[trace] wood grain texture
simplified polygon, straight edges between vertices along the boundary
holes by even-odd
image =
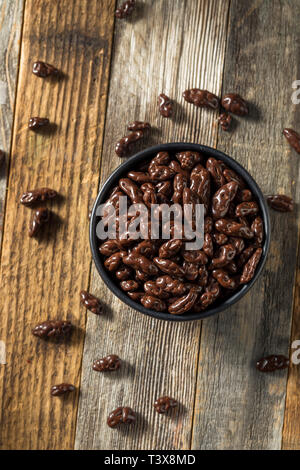
[[[50,397],[50,386],[66,381],[79,385],[85,318],[85,313],[79,307],[79,291],[88,285],[91,258],[88,251],[88,205],[95,197],[98,186],[100,160],[114,18],[114,0],[26,0],[22,46],[15,118],[0,276],[3,294],[0,301],[0,338],[6,342],[7,364],[0,369],[0,448],[5,449],[71,449],[74,444],[78,392],[62,399]],[[54,187],[61,195],[60,199],[51,205],[54,213],[51,223],[36,241],[27,237],[31,210],[17,203],[22,191],[40,186]],[[70,341],[55,343],[42,341],[31,335],[31,329],[36,323],[51,318],[70,319],[77,328]],[[61,80],[42,80],[31,73],[33,60],[45,60],[63,70],[64,76]],[[35,134],[27,130],[28,118],[32,116],[48,117],[56,126],[50,134]]]
[[[282,442],[282,448],[285,450],[300,450],[300,426],[299,419],[300,411],[299,413],[300,401],[299,393],[300,387],[300,364],[295,364],[291,361],[291,363],[288,377],[286,401],[285,415]],[[299,361],[300,333],[300,280],[299,253],[298,255],[297,274],[295,292],[295,296],[293,318],[293,323],[291,339],[291,359],[294,353],[298,362]]]
[[[300,398],[299,394],[300,386],[300,365],[291,363],[288,378],[286,400],[285,416],[282,441],[282,448],[288,450],[300,450]],[[292,24],[295,28],[288,38],[293,47],[289,49],[289,54],[286,61],[293,68],[293,77],[295,80],[299,79],[300,73],[300,61],[299,57],[300,51],[300,35],[299,30],[295,27],[296,21],[294,15],[299,15],[300,7],[298,3],[294,2],[289,5],[286,13],[291,20]],[[298,233],[298,251],[297,270],[293,314],[293,321],[291,339],[291,346],[293,346],[293,341],[300,341],[300,276],[299,237]],[[291,104],[290,114],[286,117],[288,125],[300,131],[300,122],[299,105]],[[290,171],[291,175],[293,181],[298,179],[299,185],[299,167],[298,160],[299,156],[296,155],[292,149],[288,149],[288,158],[292,158],[291,162],[295,165]],[[290,348],[291,355],[296,352],[296,349]],[[299,350],[299,343],[294,345]],[[299,203],[299,197],[295,200]],[[299,224],[299,218],[295,223]],[[297,353],[297,360],[299,357],[299,353]],[[298,190],[295,195],[298,196]]]
[[[247,296],[234,307],[215,318],[204,322],[202,330],[193,438],[193,448],[210,449],[280,449],[285,405],[287,370],[272,374],[260,374],[255,368],[255,361],[265,355],[276,353],[288,355],[289,348],[298,233],[298,210],[291,214],[271,213],[272,238],[270,251],[264,273]],[[250,118],[238,118],[234,132],[226,134],[219,131],[218,148],[232,156],[249,170],[266,194],[282,192],[299,199],[299,157],[288,145],[282,135],[283,127],[300,127],[299,115],[291,101],[292,83],[299,75],[299,30],[297,26],[299,14],[299,1],[282,2],[278,1],[268,2],[259,1],[243,2],[231,0],[229,33],[226,53],[223,92],[238,92],[250,102]],[[296,376],[290,382],[291,396],[294,392]]]
[[[88,316],[83,362],[83,369],[75,448],[80,449],[186,449],[190,448],[197,362],[201,324],[197,322],[185,324],[167,323],[146,317],[130,309],[113,296],[103,284],[94,268],[92,272],[91,291],[106,302],[106,313],[102,317]],[[215,146],[217,137],[216,113],[197,109],[183,101],[182,92],[188,87],[204,87],[220,95],[225,47],[227,16],[229,2],[188,0],[149,0],[138,3],[138,7],[130,20],[116,23],[115,39],[101,173],[101,183],[120,163],[114,152],[115,143],[126,131],[126,124],[134,119],[150,121],[154,127],[150,135],[140,146],[163,142],[191,141]],[[138,414],[137,424],[128,430],[113,430],[107,427],[106,420],[108,413],[120,405],[133,407]],[[98,374],[91,369],[93,360],[110,353],[118,354],[124,361],[122,370],[114,374]],[[172,417],[157,415],[152,406],[154,399],[167,393],[181,402],[180,411]],[[176,101],[176,110],[173,120],[164,119],[158,114],[157,97],[162,91]]]
[[[3,218],[4,206],[6,194],[7,177],[8,155],[10,153],[11,141],[11,132],[12,128],[15,99],[15,92],[18,68],[19,55],[24,0],[1,0],[0,3],[0,148],[5,152],[6,156],[5,162],[0,166],[0,244],[2,238]]]

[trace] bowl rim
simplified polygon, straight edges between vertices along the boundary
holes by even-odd
[[[90,219],[90,245],[94,262],[98,272],[106,285],[119,299],[132,308],[137,311],[157,319],[180,322],[200,320],[210,317],[227,309],[240,300],[252,287],[260,275],[265,264],[270,244],[270,220],[268,208],[262,192],[250,173],[244,167],[231,157],[221,151],[205,145],[185,142],[176,142],[160,144],[147,148],[137,153],[118,166],[105,181],[100,190],[94,203]],[[145,308],[145,307],[129,298],[117,285],[111,278],[104,267],[100,256],[96,234],[96,209],[99,204],[103,202],[111,189],[121,177],[131,169],[134,164],[143,160],[147,160],[154,156],[159,152],[163,151],[170,152],[189,151],[187,150],[195,151],[223,161],[231,168],[237,172],[246,182],[259,204],[263,218],[265,237],[263,245],[263,252],[254,276],[251,281],[243,286],[240,290],[218,305],[202,312],[189,313],[181,315],[173,315],[169,313],[159,312]]]

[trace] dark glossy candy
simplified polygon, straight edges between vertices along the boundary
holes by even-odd
[[[51,392],[50,392],[52,396],[61,396],[71,392],[75,391],[75,387],[71,384],[63,383],[61,384],[55,385],[51,387]]]
[[[255,250],[255,245],[251,245],[249,246],[243,250],[237,260],[237,263],[239,268],[243,267],[249,258],[251,257]]]
[[[132,269],[127,266],[124,265],[124,266],[119,267],[117,271],[115,273],[116,278],[120,281],[124,281],[129,279],[131,278],[133,273]]]
[[[271,195],[267,196],[267,201],[270,207],[275,210],[277,211],[284,212],[292,212],[294,208],[294,202],[292,198],[288,196],[279,194],[277,195]]]
[[[233,261],[229,262],[226,266],[226,271],[227,271],[232,274],[237,274],[238,270],[238,268],[237,264]]]
[[[221,127],[224,131],[228,131],[230,127],[232,119],[231,115],[225,112],[224,112],[222,113],[221,113],[218,119],[218,121]]]
[[[156,252],[157,247],[156,246],[155,241],[149,240],[144,240],[141,242],[137,244],[132,250],[133,253],[137,255],[142,255],[147,257],[151,260],[153,256]]]
[[[141,131],[150,130],[151,128],[151,127],[150,123],[143,121],[134,121],[127,125],[128,130],[133,131]]]
[[[181,174],[187,182],[188,182],[190,178],[190,174],[189,170],[185,169],[182,168],[178,160],[173,160],[169,163],[169,167],[173,172],[173,176],[179,174]]]
[[[206,90],[203,90],[195,88],[194,89],[190,89],[186,90],[183,94],[184,99],[188,102],[198,107],[207,107],[213,109],[217,109],[219,106],[219,99],[217,96],[210,92]]]
[[[93,313],[98,315],[102,313],[103,310],[102,305],[99,299],[83,289],[80,293],[80,300],[82,305]]]
[[[55,190],[48,188],[39,188],[34,190],[30,190],[24,193],[23,194],[20,199],[20,203],[24,205],[28,206],[37,202],[43,202],[54,198],[57,196],[57,192]]]
[[[38,62],[34,62],[32,72],[37,76],[43,78],[45,78],[49,76],[57,76],[59,73],[58,69],[51,65],[42,61],[36,61]]]
[[[248,225],[247,225],[243,222],[238,222],[230,219],[226,219],[222,218],[216,221],[215,226],[217,230],[221,233],[223,233],[228,236],[231,236],[244,238],[249,239],[253,238],[254,234],[251,230]]]
[[[127,177],[136,182],[139,183],[143,184],[144,183],[150,182],[152,181],[151,177],[148,173],[135,171],[130,171],[129,173],[128,171]]]
[[[195,288],[191,288],[191,289],[188,294],[187,294],[171,303],[168,308],[168,312],[171,314],[179,315],[191,310],[196,301],[198,297],[198,290]]]
[[[172,102],[168,96],[162,93],[158,97],[158,101],[159,111],[161,115],[165,118],[168,118],[172,116],[173,109]]]
[[[191,191],[198,195],[200,201],[205,207],[207,212],[210,200],[211,184],[210,175],[207,169],[200,164],[198,164],[192,169],[190,179],[190,187]]]
[[[248,114],[248,107],[246,103],[242,97],[238,94],[233,93],[229,93],[229,94],[224,95],[221,100],[221,104],[224,109],[232,113],[240,116],[244,116]]]
[[[230,277],[228,273],[223,269],[214,269],[212,273],[213,276],[217,281],[220,285],[226,289],[236,289],[238,284],[236,280],[235,279]]]
[[[216,233],[213,234],[213,239],[216,244],[221,246],[222,245],[226,244],[228,240],[228,238],[225,234],[216,232]]]
[[[49,125],[49,120],[48,118],[36,117],[32,117],[29,119],[28,128],[31,130],[37,130],[44,127]]]
[[[152,166],[168,165],[170,162],[170,154],[169,156],[168,152],[163,152],[164,151],[157,153],[157,154],[151,161],[148,168],[151,168]]]
[[[222,162],[219,161],[212,157],[211,157],[207,160],[206,164],[206,168],[209,172],[215,184],[218,188],[225,185],[226,184],[226,180],[223,174],[223,169]]]
[[[256,241],[259,245],[262,243],[264,236],[263,219],[259,216],[255,218],[251,226],[251,230],[253,231]]]
[[[244,250],[245,246],[245,242],[242,238],[236,237],[230,237],[228,242],[234,246],[236,250],[236,254],[238,255]]]
[[[252,202],[243,202],[239,204],[236,208],[235,215],[236,213],[236,217],[243,217],[255,215],[259,212],[259,208],[257,203],[254,201],[250,201]]]
[[[192,170],[192,169],[195,165],[203,160],[203,157],[197,152],[188,151],[184,151],[176,154],[176,158],[177,158],[183,170]]]
[[[129,407],[118,407],[118,408],[111,412],[108,417],[107,419],[107,423],[109,427],[114,428],[121,424],[131,424],[135,422],[136,420],[136,416],[134,411]]]
[[[29,236],[31,237],[35,237],[38,233],[43,225],[44,225],[49,222],[50,216],[50,212],[47,208],[43,207],[40,208],[34,211],[30,224],[29,232]]]
[[[32,334],[40,338],[63,337],[69,335],[72,329],[72,325],[70,321],[54,320],[48,320],[41,323],[35,326],[36,327],[32,330]]]
[[[107,270],[110,271],[117,271],[117,270],[122,262],[123,258],[123,257],[127,255],[127,252],[123,251],[118,251],[105,260],[104,264]]]
[[[133,253],[133,252],[128,255],[123,257],[123,263],[135,269],[138,269],[147,274],[151,276],[158,275],[159,270],[158,269],[156,265],[150,260],[144,256],[139,254],[140,255],[137,255]]]
[[[170,294],[163,289],[157,285],[155,281],[154,281],[149,280],[144,283],[144,289],[145,293],[153,297],[156,297],[163,300],[168,299],[170,296]]]
[[[253,196],[251,191],[247,189],[242,189],[244,190],[238,190],[236,198],[237,203],[238,202],[249,202],[253,200]]]
[[[213,258],[211,262],[211,266],[215,269],[216,268],[221,268],[232,262],[236,254],[236,250],[233,244],[226,244],[222,246],[221,246],[219,251],[219,255],[218,258]]]
[[[254,276],[256,268],[260,260],[262,254],[262,250],[261,248],[257,248],[256,250],[246,263],[244,266],[242,274],[240,279],[240,283],[243,284],[250,282],[250,281]]]
[[[131,292],[136,291],[138,290],[140,286],[138,282],[134,280],[125,280],[120,283],[121,288],[126,292]]]
[[[127,0],[116,10],[115,15],[118,19],[124,19],[130,16],[132,13],[134,9],[136,4],[135,0]]]
[[[170,162],[170,158],[168,152],[159,152],[151,161],[148,167],[148,171],[151,177],[152,181],[158,182],[160,181],[164,181],[172,179],[175,175],[175,171],[168,166]]]
[[[178,402],[174,399],[170,397],[166,396],[162,396],[164,397],[159,397],[159,398],[155,400],[154,405],[153,405],[155,409],[159,414],[163,414],[168,412],[170,410],[177,407],[178,406]]]
[[[158,297],[153,296],[148,294],[145,294],[141,299],[141,301],[142,305],[146,308],[160,312],[162,312],[166,310],[166,306],[165,302]]]
[[[297,132],[292,129],[288,128],[283,129],[283,133],[289,143],[294,149],[296,152],[300,154],[300,136]]]
[[[144,134],[143,135],[143,131],[139,130],[138,131],[134,131],[130,134],[121,138],[117,143],[115,149],[116,154],[120,157],[124,157],[128,155],[130,149],[129,148],[132,144],[143,138]]]
[[[229,205],[234,199],[238,189],[238,183],[234,181],[231,181],[220,188],[214,195],[212,199],[212,211],[214,218],[220,218],[224,217],[227,213],[229,209]]]
[[[201,265],[204,265],[208,263],[208,257],[204,251],[200,250],[183,250],[182,252],[182,256],[185,261],[192,263],[197,263]]]
[[[269,355],[271,356],[264,357],[257,361],[256,366],[257,369],[261,372],[273,372],[277,370],[280,370],[288,368],[289,364],[289,359],[286,357],[282,355]]]
[[[102,243],[99,248],[100,253],[105,256],[110,256],[120,250],[120,247],[117,241],[112,239],[109,239]]]
[[[112,354],[102,358],[94,361],[93,366],[93,370],[97,371],[98,372],[109,372],[114,371],[120,368],[121,364],[121,360],[120,359],[117,355]]]
[[[156,204],[157,202],[157,195],[156,193],[154,184],[147,182],[149,183],[144,183],[141,187],[141,189],[143,193],[143,200],[147,207],[148,207],[151,209],[152,204]]]
[[[175,204],[182,204],[183,200],[183,189],[187,187],[188,181],[183,174],[179,173],[175,175],[173,182],[174,192],[172,198],[172,202]]]
[[[162,194],[167,197],[171,195],[172,191],[172,186],[170,182],[171,181],[164,181],[166,182],[161,182],[156,185],[156,190],[158,195]]]
[[[172,278],[172,277],[168,275],[164,275],[156,279],[156,284],[161,290],[171,294],[175,297],[183,295],[187,290],[187,286],[185,282],[181,282],[180,280]]]
[[[185,278],[189,281],[194,281],[197,279],[199,272],[199,264],[198,264],[185,261],[183,263],[183,268],[185,272]]]
[[[143,194],[139,187],[131,180],[128,178],[121,178],[119,182],[120,187],[125,194],[131,199],[132,204],[136,204],[144,202],[143,201]]]
[[[209,217],[205,217],[204,222],[204,233],[210,233],[212,232],[214,227],[214,223],[212,218],[208,216]]]
[[[133,301],[137,302],[141,302],[142,297],[145,295],[145,292],[128,292],[127,294]]]
[[[183,268],[174,262],[168,259],[158,258],[160,257],[155,257],[153,261],[159,269],[163,272],[172,276],[184,276],[184,272]]]
[[[245,188],[245,182],[234,170],[227,168],[225,170],[224,168],[223,174],[227,182],[236,181],[234,182],[238,183],[239,188],[242,190]]]
[[[178,239],[171,239],[163,244],[159,249],[159,257],[162,258],[170,258],[177,254],[180,250],[181,249],[183,244],[182,240]]]
[[[221,291],[218,282],[213,280],[214,282],[207,283],[207,287],[205,289],[205,293],[202,294],[199,300],[200,300],[200,308],[201,310],[205,310],[207,308],[216,301],[219,296]]]

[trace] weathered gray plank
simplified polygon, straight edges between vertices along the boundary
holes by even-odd
[[[20,39],[22,23],[24,0],[0,0],[0,149],[6,152],[6,161],[0,166],[0,244],[2,237],[3,213],[6,193],[8,156],[10,151],[11,141],[11,131],[12,127],[15,98],[15,91],[18,68],[18,62],[20,46]]]
[[[203,323],[200,353],[195,416],[192,447],[206,449],[280,449],[284,414],[287,371],[274,374],[260,374],[254,367],[255,361],[263,355],[274,353],[288,354],[290,334],[298,229],[298,211],[292,214],[272,213],[272,242],[267,264],[263,274],[251,292],[231,310]],[[269,2],[258,1],[244,2],[233,0],[231,4],[229,36],[225,64],[223,92],[237,91],[251,103],[250,118],[238,120],[238,126],[232,134],[219,133],[218,147],[234,157],[251,172],[265,193],[281,192],[292,195],[299,201],[299,157],[288,145],[282,135],[282,128],[288,127],[300,128],[300,116],[295,105],[291,104],[292,82],[299,77],[299,31],[298,22],[300,7],[296,0],[283,2],[276,0]]]
[[[97,272],[93,269],[90,290],[107,303],[107,313],[99,318],[88,314],[87,329],[83,361],[81,392],[75,445],[77,449],[183,449],[190,448],[197,361],[201,323],[171,324],[144,317],[133,311],[112,296],[100,280]],[[216,113],[197,109],[185,103],[181,95],[186,88],[200,86],[219,94],[221,89],[228,9],[229,1],[167,0],[148,0],[140,4],[130,21],[117,22],[101,172],[102,183],[120,162],[114,152],[115,143],[125,132],[127,123],[134,119],[147,119],[156,127],[143,145],[171,141],[192,141],[212,145],[216,145],[217,131],[214,125]],[[140,414],[137,424],[125,432],[109,429],[106,424],[107,414],[119,405],[131,406]],[[126,362],[119,374],[98,374],[92,370],[92,361],[109,353],[117,354]],[[180,413],[172,418],[155,414],[152,404],[156,397],[167,393],[181,401]],[[178,101],[175,117],[171,120],[165,120],[159,116],[156,103],[158,95],[161,91]]]

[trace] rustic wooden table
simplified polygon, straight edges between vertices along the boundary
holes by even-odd
[[[6,163],[1,170],[0,192],[2,237],[0,279],[2,290],[0,301],[0,340],[6,344],[6,364],[0,365],[0,448],[8,449],[300,449],[300,366],[293,365],[287,370],[268,375],[257,373],[254,361],[265,354],[280,353],[288,355],[293,341],[300,338],[300,274],[297,253],[299,234],[298,210],[291,214],[272,213],[272,242],[266,267],[255,287],[233,308],[205,321],[182,324],[167,323],[146,317],[130,309],[111,294],[101,281],[92,262],[89,247],[88,216],[99,187],[120,162],[114,151],[115,142],[125,131],[128,120],[148,120],[155,127],[142,146],[171,141],[198,142],[221,149],[231,155],[251,172],[265,193],[284,192],[299,201],[299,157],[287,144],[282,135],[283,127],[300,128],[300,113],[291,100],[293,82],[300,77],[299,0],[140,0],[132,17],[126,21],[114,20],[115,0],[0,0],[0,147],[6,151]],[[216,123],[217,113],[187,105],[181,95],[187,87],[200,87],[221,95],[222,91],[237,91],[249,101],[251,110],[249,118],[238,119],[234,132],[221,132]],[[37,242],[27,236],[30,211],[19,204],[18,199],[24,189],[47,186],[57,189],[64,197],[52,207],[57,216],[43,239]],[[58,346],[38,340],[30,334],[32,325],[51,317],[68,318],[78,327],[70,342]],[[139,414],[138,423],[127,432],[112,430],[106,426],[106,414],[120,404],[132,406]],[[112,352],[125,359],[125,365],[118,376],[98,374],[91,369],[91,360]],[[163,392],[177,397],[181,404],[179,413],[173,417],[161,417],[154,412],[150,403]],[[79,290],[88,289],[104,300],[107,307],[104,315],[97,317],[85,311],[79,304]],[[38,59],[52,63],[64,72],[64,79],[55,82],[37,78],[31,73],[33,61]],[[28,132],[27,123],[31,115],[46,116],[58,126],[52,135],[39,135]],[[164,120],[157,112],[157,94],[165,92],[178,102],[173,120]],[[62,400],[49,398],[50,385],[68,380],[78,386],[78,392]]]

